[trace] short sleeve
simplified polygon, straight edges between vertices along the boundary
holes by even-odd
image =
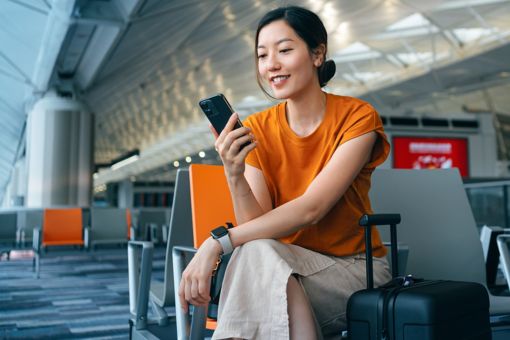
[[[381,119],[375,109],[371,105],[367,104],[361,107],[353,113],[346,123],[346,127],[343,133],[339,144],[341,145],[347,141],[373,131],[377,134],[378,137],[376,141],[372,152],[372,156],[365,168],[374,168],[383,163],[389,155],[390,147],[388,140],[383,128]]]

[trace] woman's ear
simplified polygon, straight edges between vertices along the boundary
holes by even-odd
[[[320,44],[317,48],[314,49],[312,54],[313,58],[313,62],[315,67],[319,67],[324,63],[326,51],[326,48],[324,44]]]

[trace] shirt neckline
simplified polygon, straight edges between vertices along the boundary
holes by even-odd
[[[310,142],[321,137],[322,133],[320,132],[323,131],[327,125],[327,121],[329,121],[331,101],[330,94],[326,92],[323,93],[326,95],[326,103],[324,116],[321,122],[317,128],[310,134],[308,136],[302,137],[296,134],[291,128],[288,123],[286,116],[286,108],[287,102],[285,101],[280,103],[277,107],[277,113],[278,123],[282,131],[289,140],[295,144],[303,146],[306,145],[310,145]]]

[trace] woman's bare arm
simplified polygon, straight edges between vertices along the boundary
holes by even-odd
[[[375,132],[370,132],[346,142],[339,146],[328,163],[313,181],[303,195],[247,222],[241,224],[236,228],[230,230],[230,237],[234,247],[238,246],[255,239],[274,239],[284,237],[291,234],[308,225],[316,223],[326,215],[336,202],[340,199],[370,158],[377,136]]]

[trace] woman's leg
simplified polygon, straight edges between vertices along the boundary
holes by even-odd
[[[287,288],[287,299],[289,320],[290,336],[290,340],[298,340],[302,339],[309,340],[313,340],[317,339],[315,322],[312,310],[307,297],[302,287],[294,276],[291,275],[288,281]]]

